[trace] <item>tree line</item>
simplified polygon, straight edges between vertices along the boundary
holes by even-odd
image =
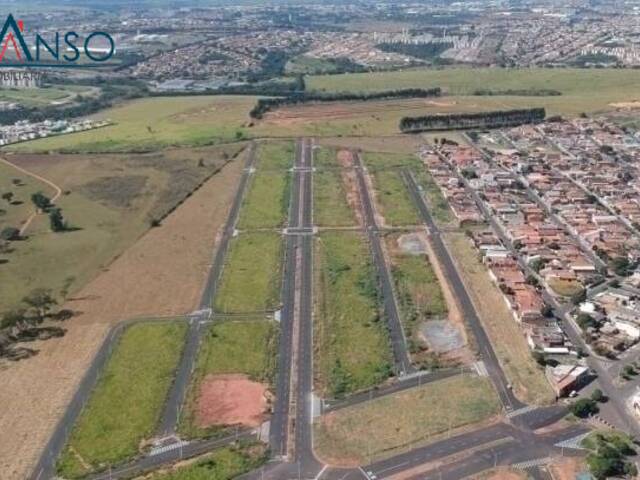
[[[286,96],[274,98],[262,98],[257,101],[255,106],[250,112],[250,117],[258,119],[262,118],[265,113],[281,106],[308,103],[313,103],[343,101],[365,101],[398,98],[416,98],[437,97],[441,95],[441,89],[437,87],[429,89],[422,89],[416,88],[393,90],[365,93],[338,92],[334,93],[318,93],[294,92]]]
[[[532,108],[530,109],[520,109],[497,111],[470,113],[462,113],[439,115],[430,115],[414,117],[403,117],[400,122],[400,130],[405,133],[410,133],[426,131],[465,129],[501,128],[530,123],[538,123],[544,120],[546,113],[545,108]]]

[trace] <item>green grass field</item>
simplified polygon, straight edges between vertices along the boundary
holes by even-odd
[[[167,472],[155,473],[147,477],[150,480],[230,480],[260,467],[267,459],[267,451],[264,445],[256,443],[252,445],[242,445],[222,448],[186,466],[179,466]]]
[[[76,93],[82,93],[90,90],[86,87],[70,85],[65,87],[60,86],[41,88],[10,89],[4,88],[0,88],[0,101],[14,102],[26,107],[36,107],[49,105],[56,102],[61,102],[72,99]]]
[[[313,176],[314,183],[313,187],[314,199],[314,223],[322,227],[331,226],[352,226],[356,224],[354,213],[347,201],[347,193],[339,170],[334,168],[325,168],[317,167],[318,169]],[[316,159],[321,158],[321,165],[335,165],[335,150],[323,148],[316,150]]]
[[[49,288],[60,299],[81,288],[114,259],[139,239],[150,227],[152,219],[161,219],[185,199],[194,189],[226,163],[242,148],[241,144],[193,149],[168,150],[161,153],[149,155],[48,155],[31,156],[15,155],[7,157],[18,165],[55,183],[65,192],[57,202],[69,224],[76,229],[61,233],[51,233],[47,216],[40,214],[26,232],[27,240],[12,243],[13,253],[3,256],[8,262],[0,266],[0,313],[15,306],[33,288]],[[53,189],[4,164],[0,164],[0,192],[11,191],[24,204],[10,205],[0,198],[0,208],[8,212],[0,218],[0,226],[19,226],[33,211],[30,195],[39,190],[52,197]],[[12,181],[15,177],[25,181],[25,186],[13,186]],[[199,167],[200,158],[206,159]]]
[[[406,451],[434,440],[448,431],[483,421],[500,412],[499,400],[488,379],[469,375],[461,375],[343,409],[320,418],[315,425],[315,449],[321,460],[337,465],[358,465]]]
[[[238,229],[275,228],[282,227],[286,221],[290,198],[290,191],[292,178],[290,172],[266,172],[258,171],[253,177],[248,191],[245,196],[238,224]]]
[[[244,201],[238,224],[238,229],[273,228],[278,228],[283,226],[286,220],[290,199],[291,175],[287,170],[292,167],[294,157],[293,142],[276,142],[260,143],[257,153],[258,159],[257,172],[253,177]]]
[[[363,159],[365,164],[369,169],[373,178],[374,187],[376,192],[376,199],[381,214],[385,219],[386,223],[394,226],[409,225],[415,225],[419,223],[418,214],[407,189],[401,177],[401,169],[411,167],[415,169],[421,168],[417,157],[410,155],[402,155],[383,153],[363,153]]]
[[[364,238],[361,234],[350,232],[322,233],[317,243],[316,294],[315,351],[316,381],[317,388],[326,396],[340,396],[375,385],[385,380],[391,373],[391,354],[384,320],[380,315],[377,286],[370,253]]]
[[[228,313],[239,313],[258,312],[277,309],[280,302],[282,239],[280,235],[271,233],[245,233],[233,239],[230,248],[225,268],[223,272],[218,295],[214,302],[216,311]]]
[[[442,98],[443,103],[450,100],[460,103],[475,104],[479,106],[498,108],[513,108],[527,106],[546,106],[550,113],[578,114],[583,111],[589,112],[607,109],[609,103],[637,99],[640,95],[640,71],[628,69],[554,69],[534,68],[512,69],[488,68],[445,68],[441,69],[418,69],[389,72],[380,72],[357,74],[312,76],[306,78],[307,88],[312,90],[327,91],[372,91],[390,89],[442,87],[452,98]],[[495,90],[522,89],[552,89],[562,92],[562,96],[548,97],[518,97],[514,96],[470,97],[476,90],[489,88]]]
[[[228,374],[243,374],[255,381],[272,385],[274,379],[276,364],[277,336],[278,328],[275,322],[264,319],[242,319],[211,325],[202,340],[194,373],[187,398],[187,407],[183,410],[184,414],[180,421],[180,432],[191,438],[208,436],[219,430],[215,428],[206,429],[198,428],[193,417],[194,407],[202,381],[207,375]]]
[[[288,170],[293,167],[295,154],[294,149],[294,143],[291,141],[281,142],[277,142],[268,142],[260,143],[257,152],[258,159],[257,166],[258,170],[276,170],[280,171],[284,170]]]
[[[111,120],[114,124],[110,126],[89,131],[53,137],[14,145],[9,148],[14,151],[55,151],[88,153],[95,152],[135,152],[155,150],[171,146],[201,146],[236,140],[243,137],[246,133],[244,126],[248,118],[247,114],[255,102],[255,97],[211,96],[185,96],[146,98],[132,101],[96,114],[94,118]]]
[[[152,437],[158,421],[182,351],[186,327],[185,322],[150,322],[131,326],[122,335],[89,401],[72,432],[67,446],[58,462],[58,472],[66,478],[78,478],[92,471],[106,468],[138,454],[141,441]]]

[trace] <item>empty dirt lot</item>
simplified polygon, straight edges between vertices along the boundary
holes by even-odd
[[[82,377],[94,354],[111,325],[130,317],[172,315],[183,314],[194,309],[198,302],[211,259],[216,234],[223,225],[243,167],[244,155],[225,167],[164,221],[162,226],[151,230],[84,288],[65,307],[81,312],[63,325],[69,331],[64,338],[28,345],[41,351],[34,358],[5,367],[0,373],[0,403],[3,407],[0,412],[0,430],[8,441],[0,442],[0,469],[3,480],[24,479],[28,475]]]
[[[204,428],[219,425],[229,426],[234,425],[241,425],[251,427],[256,427],[261,425],[265,418],[265,414],[268,407],[267,394],[267,387],[261,383],[252,381],[246,375],[229,374],[225,375],[210,375],[203,380],[197,404],[196,420],[200,428]]]

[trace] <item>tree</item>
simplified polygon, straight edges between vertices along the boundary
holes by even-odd
[[[596,402],[600,403],[604,401],[605,399],[604,393],[600,389],[596,389],[592,392],[591,397],[591,399]]]
[[[20,325],[21,323],[25,321],[25,309],[13,309],[4,313],[0,322],[0,328],[2,329]]]
[[[5,227],[0,233],[0,239],[7,241],[15,241],[20,239],[20,232],[17,228],[11,227]]]
[[[31,197],[32,203],[39,209],[43,211],[47,211],[51,206],[51,200],[40,192],[36,192]]]
[[[13,199],[14,195],[13,192],[6,192],[2,194],[2,199],[6,201],[7,203],[11,203]]]
[[[50,290],[42,288],[38,288],[33,290],[26,296],[22,300],[26,305],[35,311],[37,322],[41,323],[49,312],[57,303]]]
[[[586,291],[587,290],[583,289],[571,296],[572,303],[575,305],[578,305],[586,301],[587,296]]]
[[[586,330],[591,327],[595,327],[596,326],[596,322],[594,318],[590,315],[582,312],[577,315],[576,319],[576,323],[584,330]]]
[[[55,208],[50,211],[49,215],[50,227],[53,232],[63,232],[68,228],[63,216],[60,208]]]
[[[570,408],[571,412],[576,416],[580,418],[585,418],[593,414],[598,413],[599,409],[595,401],[587,398],[583,398],[573,403]]]
[[[617,257],[612,259],[610,263],[611,267],[617,275],[622,276],[627,276],[629,273],[629,269],[630,265],[629,260],[625,257]]]

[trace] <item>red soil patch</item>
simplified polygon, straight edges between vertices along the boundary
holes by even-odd
[[[202,428],[217,425],[243,425],[251,427],[257,427],[263,423],[268,405],[267,388],[263,384],[249,380],[245,375],[209,375],[204,379],[200,388],[200,395],[197,401],[196,412],[196,424]]]

